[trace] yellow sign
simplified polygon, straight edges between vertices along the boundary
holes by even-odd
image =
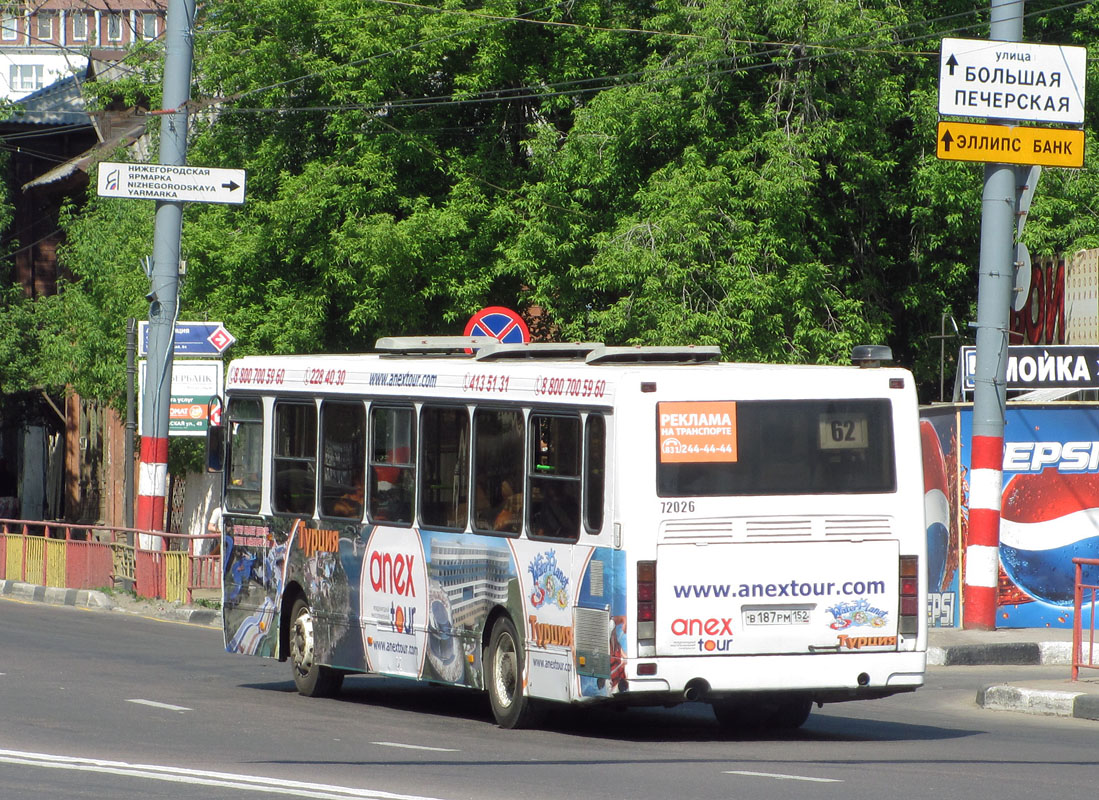
[[[1059,129],[952,122],[939,122],[937,133],[937,154],[939,158],[948,160],[1079,168],[1084,165],[1084,134],[1082,130]]]

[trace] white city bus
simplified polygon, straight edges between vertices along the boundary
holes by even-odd
[[[290,660],[297,689],[308,696],[334,693],[347,673],[372,673],[487,690],[495,719],[503,727],[530,726],[548,703],[672,704],[684,701],[709,702],[722,725],[796,727],[806,720],[812,704],[882,697],[922,686],[925,669],[925,529],[917,401],[912,375],[903,369],[717,363],[717,348],[614,347],[582,343],[509,345],[459,337],[379,339],[376,354],[249,357],[233,361],[228,370],[222,452],[214,435],[211,452],[224,459],[223,621],[228,651]]]

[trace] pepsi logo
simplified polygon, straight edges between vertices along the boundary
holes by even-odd
[[[920,423],[925,493],[924,507],[928,555],[928,590],[935,591],[941,589],[945,575],[949,549],[950,512],[948,496],[948,483],[946,462],[937,432],[929,421],[922,419]]]
[[[1002,498],[1000,540],[1001,561],[1007,575],[1019,588],[1031,596],[1057,605],[1072,605],[1075,570],[1072,557],[1099,558],[1099,474],[1091,473],[1065,474],[1051,466],[1039,473],[1016,474],[1006,484]],[[1095,575],[1085,575],[1085,581],[1093,582]]]

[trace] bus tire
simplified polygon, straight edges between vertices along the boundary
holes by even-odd
[[[502,616],[494,624],[489,641],[486,663],[486,684],[493,714],[498,726],[508,729],[525,728],[535,726],[542,719],[542,710],[539,704],[524,693],[524,684],[522,646],[514,624],[508,616]]]
[[[811,698],[794,696],[796,697],[772,698],[753,700],[717,700],[712,703],[713,712],[720,726],[727,730],[746,732],[761,731],[790,731],[801,727],[808,718],[812,705]]]
[[[294,682],[299,694],[310,697],[328,697],[337,693],[342,685],[343,675],[341,671],[317,664],[315,660],[315,643],[313,619],[309,606],[303,598],[299,597],[294,602],[291,613],[289,635],[289,659]]]

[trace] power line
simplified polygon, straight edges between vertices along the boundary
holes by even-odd
[[[647,72],[639,71],[543,85],[538,87],[525,86],[483,91],[466,97],[456,98],[451,94],[417,98],[383,100],[372,103],[306,106],[252,107],[221,106],[224,113],[314,113],[358,110],[379,113],[395,110],[526,100],[541,100],[592,93],[610,88],[665,84],[686,79],[699,79],[726,74],[773,68],[773,63],[743,64],[744,59],[776,58],[794,51],[827,51],[795,57],[790,63],[798,65],[815,60],[860,52],[887,52],[893,55],[933,55],[926,52],[885,51],[880,47],[852,47],[844,45],[870,36],[901,33],[916,26],[930,26],[983,15],[985,9],[975,9],[927,20],[913,20],[900,25],[853,33],[821,42],[811,43],[734,40],[744,44],[761,45],[771,48],[760,52],[676,66],[680,71],[692,68],[735,64],[729,69],[717,69],[671,78],[635,80]],[[336,65],[269,86],[254,88],[220,100],[233,103],[247,96],[326,74],[338,69],[359,66],[372,60],[393,55],[428,42],[415,45],[341,65]],[[898,47],[986,26],[985,22],[975,22],[950,29],[900,38],[892,43]],[[1075,0],[1055,7],[1025,14],[1031,16],[1088,5],[1091,0]],[[494,22],[505,21],[530,21],[517,18],[494,18]],[[398,5],[416,5],[392,0],[373,0]]]

